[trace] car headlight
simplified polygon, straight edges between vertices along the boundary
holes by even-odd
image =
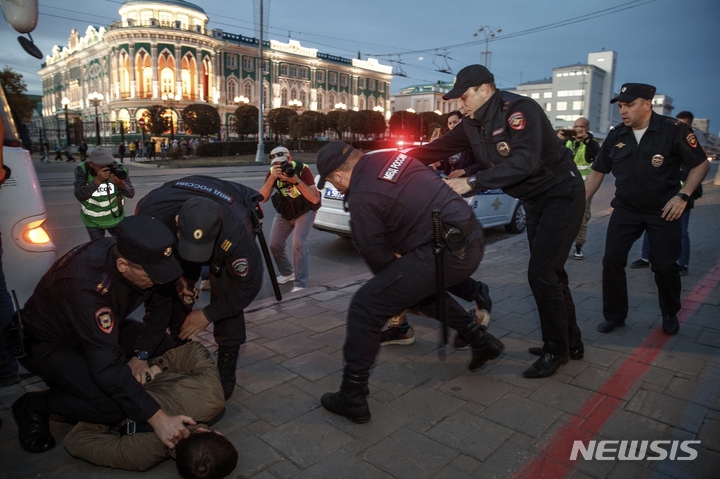
[[[51,240],[49,234],[47,233],[42,225],[45,221],[43,218],[42,220],[34,221],[27,224],[21,235],[24,241],[30,244],[39,245],[50,243]]]

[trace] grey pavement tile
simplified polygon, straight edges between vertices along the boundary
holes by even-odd
[[[314,340],[324,343],[324,344],[332,347],[338,349],[342,348],[346,337],[346,329],[344,325],[310,336]]]
[[[471,354],[468,350],[464,351],[451,351],[451,346],[447,346],[445,352],[450,351],[450,355],[444,356],[442,360],[437,354],[430,353],[425,355],[414,361],[408,362],[404,364],[406,368],[416,371],[436,380],[449,381],[467,372],[467,367],[471,358]]]
[[[671,477],[651,469],[647,468],[648,461],[637,462],[635,461],[616,461],[610,473],[607,477],[609,479],[625,479],[629,478],[638,479],[671,479]]]
[[[449,467],[455,468],[463,473],[469,474],[479,466],[481,462],[468,455],[460,454],[452,461]]]
[[[717,347],[711,346],[692,340],[683,339],[677,341],[672,348],[672,352],[690,357],[699,360],[720,364],[720,351]]]
[[[319,351],[312,351],[307,353],[284,361],[281,365],[287,369],[308,380],[312,381],[316,381],[326,376],[333,374],[342,369],[342,363],[337,361],[334,357]]]
[[[296,374],[283,367],[268,361],[262,361],[237,370],[237,382],[247,391],[253,394],[259,393],[265,390],[288,381],[296,377]]]
[[[309,298],[315,300],[324,304],[329,301],[336,298],[348,296],[344,293],[339,291],[324,291],[319,293],[315,294],[309,296]]]
[[[239,356],[237,362],[237,367],[241,368],[269,358],[277,354],[275,351],[267,348],[255,341],[251,342],[247,342],[241,346]]]
[[[430,423],[437,423],[445,418],[461,407],[465,402],[462,400],[434,389],[426,388],[423,387],[414,389],[396,399],[388,405],[395,409],[400,410]]]
[[[512,430],[489,421],[485,419],[462,412],[458,412],[446,418],[428,430],[424,435],[479,461],[484,461],[513,434]]]
[[[301,468],[305,468],[315,463],[352,441],[351,437],[325,420],[326,411],[320,408],[261,435],[261,439],[269,444],[284,456]]]
[[[346,325],[344,317],[342,318],[327,314],[319,314],[310,317],[296,318],[292,317],[288,318],[288,321],[307,329],[315,333],[319,333],[338,327]]]
[[[357,455],[362,452],[369,448],[371,444],[361,439],[356,438],[344,446],[343,450],[353,455]]]
[[[473,476],[470,475],[464,471],[452,466],[447,466],[442,468],[439,472],[432,476],[432,479],[472,479]]]
[[[495,307],[494,305],[492,320],[490,328],[492,334],[493,327],[499,327],[524,335],[532,334],[539,330],[540,326],[539,321],[534,315],[522,314],[501,315],[495,312]]]
[[[705,345],[710,346],[716,348],[720,348],[720,333],[716,332],[712,332],[705,330],[702,335],[699,336],[696,342]],[[720,349],[719,352],[720,355]]]
[[[240,403],[236,398],[237,392],[237,387],[231,399],[226,402],[225,413],[221,419],[217,423],[213,425],[213,429],[217,429],[224,434],[226,434],[240,428],[256,422],[259,418]]]
[[[283,313],[278,312],[276,308],[272,307],[268,307],[263,309],[255,311],[245,313],[246,322],[247,322],[253,325],[259,325],[275,321],[281,319],[287,316]]]
[[[421,358],[427,357],[427,362],[434,360],[439,362],[437,350],[438,350],[438,345],[436,340],[429,341],[416,337],[416,342],[410,346],[393,345],[381,346],[375,363],[384,363],[389,361],[396,362],[414,362]]]
[[[610,350],[594,345],[585,345],[585,352],[583,361],[599,366],[608,367],[618,360],[621,354],[618,351]]]
[[[373,445],[384,439],[394,432],[411,422],[412,418],[406,411],[393,408],[379,402],[370,397],[369,405],[372,418],[370,422],[362,425],[356,424],[350,421],[344,417],[338,416],[326,411],[326,419],[335,426],[353,437]]]
[[[392,394],[396,397],[403,395],[428,382],[431,379],[427,376],[409,368],[404,364],[386,361],[376,366],[372,371],[370,382],[373,386],[377,387]]]
[[[506,479],[519,472],[524,465],[540,456],[532,451],[516,443],[510,442],[505,442],[492,454],[473,471],[473,476],[485,479]]]
[[[287,357],[291,358],[305,354],[325,347],[324,343],[310,339],[305,333],[301,333],[265,343],[263,346]]]
[[[529,399],[538,403],[573,414],[577,413],[588,399],[590,399],[595,393],[586,389],[568,384],[559,383],[552,378],[544,383],[529,396]]]
[[[256,436],[259,436],[274,429],[273,425],[264,420],[258,420],[253,423],[247,425],[246,428],[249,432]]]
[[[256,415],[276,427],[285,423],[319,407],[318,399],[310,396],[302,391],[288,384],[281,384],[270,389],[264,391],[243,401],[243,406]]]
[[[663,350],[659,353],[653,362],[654,366],[682,373],[693,376],[697,376],[705,365],[705,361],[696,354],[674,348],[671,352]]]
[[[293,477],[293,479],[317,479],[321,478],[344,479],[378,479],[391,478],[392,476],[369,463],[344,450],[338,450],[329,455],[301,472]]]
[[[522,372],[528,368],[537,357],[529,355],[526,361],[520,361],[513,359],[504,359],[497,364],[491,365],[487,370],[483,372],[483,376],[494,380],[525,389],[536,389],[546,380],[542,379],[527,379],[522,376]]]
[[[720,420],[706,417],[703,422],[697,438],[702,441],[702,447],[703,447],[712,451],[720,453]]]
[[[662,422],[692,433],[697,433],[706,411],[705,408],[691,403],[687,401],[660,394],[650,391],[640,389],[633,396],[628,403],[625,409]]]
[[[301,470],[298,466],[294,464],[289,460],[284,460],[273,465],[267,470],[271,473],[272,478],[288,479],[298,474]]]
[[[599,432],[602,436],[612,440],[628,440],[649,441],[663,438],[668,429],[667,425],[661,422],[618,408],[614,410],[612,414],[602,426]]]
[[[610,371],[593,367],[589,367],[582,372],[582,373],[572,380],[570,384],[586,389],[597,392],[601,391],[603,387],[615,374]],[[631,385],[629,390],[622,396],[626,399],[631,397],[639,388],[640,382],[628,376],[623,376],[625,377],[615,379],[620,380],[624,383],[630,383]],[[609,393],[613,391],[605,391]]]
[[[710,365],[706,365],[697,377],[692,379],[677,377],[672,378],[666,390],[667,395],[686,400],[709,408],[720,409],[720,368]]]
[[[363,453],[362,458],[396,478],[403,479],[417,479],[430,478],[448,464],[457,456],[458,452],[408,429],[402,428]]]
[[[502,397],[512,389],[512,385],[485,375],[470,374],[466,374],[447,383],[440,387],[440,391],[461,398],[461,399],[486,406],[490,405]]]
[[[280,306],[279,311],[287,314],[290,316],[297,318],[307,318],[315,316],[323,316],[331,313],[328,309],[318,304],[313,304],[306,302],[307,303],[297,304],[290,306]]]
[[[350,302],[351,297],[349,295],[345,295],[329,301],[325,301],[322,306],[331,311],[333,311],[336,315],[340,314],[341,318],[340,319],[344,318]]]
[[[271,340],[275,340],[296,334],[304,330],[304,328],[296,325],[286,320],[278,320],[276,321],[257,326],[253,329],[255,333]]]
[[[679,479],[717,478],[720,468],[720,454],[701,447],[696,449],[698,454],[696,459],[688,461],[679,461],[666,459],[662,461],[652,461],[649,466],[653,470],[674,478]]]
[[[238,452],[238,465],[233,474],[237,476],[246,477],[250,477],[283,460],[282,456],[270,446],[245,429],[239,429],[230,434],[226,435],[227,439],[234,445]]]
[[[484,418],[533,437],[538,437],[552,425],[555,421],[561,415],[560,411],[532,401],[512,395],[506,395],[500,400],[495,402],[480,414]]]

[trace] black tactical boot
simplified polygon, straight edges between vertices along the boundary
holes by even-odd
[[[489,360],[496,359],[505,348],[504,344],[486,331],[486,327],[480,324],[473,319],[468,325],[458,331],[467,341],[472,349],[472,359],[468,367],[472,371],[477,370]]]
[[[320,400],[324,408],[335,414],[343,416],[356,423],[362,424],[370,421],[371,416],[366,396],[369,374],[359,374],[344,372],[342,381],[340,391],[335,393],[325,393]]]
[[[55,446],[55,441],[49,430],[49,418],[48,395],[48,391],[26,393],[16,401],[12,406],[12,410],[13,416],[18,427],[18,437],[21,447],[27,451],[38,453],[47,451]]]
[[[225,399],[228,400],[231,396],[234,390],[236,382],[236,364],[239,353],[240,345],[235,346],[219,346],[217,351],[218,359],[217,364]]]

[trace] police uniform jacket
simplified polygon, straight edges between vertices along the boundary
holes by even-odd
[[[78,246],[60,258],[41,279],[22,312],[26,330],[32,341],[56,344],[80,351],[85,357],[90,376],[99,389],[112,398],[129,417],[137,421],[145,421],[157,412],[159,405],[148,395],[127,366],[124,350],[119,343],[120,333],[119,323],[145,302],[146,313],[143,330],[135,345],[136,350],[144,349],[153,354],[164,334],[171,314],[172,298],[169,294],[157,294],[157,288],[141,290],[125,279],[117,270],[111,251],[116,241],[113,236]]]
[[[497,89],[489,100],[475,112],[472,118],[466,118],[455,128],[429,144],[411,150],[407,153],[427,164],[471,148],[482,169],[476,176],[476,185],[483,190],[501,188],[506,193],[517,198],[526,200],[546,191],[564,179],[565,173],[576,170],[571,153],[557,135],[541,107],[532,99]]]
[[[681,164],[691,169],[706,160],[705,154],[691,129],[679,120],[657,114],[653,112],[647,129],[643,135],[638,146],[632,128],[621,124],[610,131],[592,165],[592,169],[604,174],[612,173],[615,178],[616,194],[611,203],[612,207],[622,207],[634,210],[661,210],[670,199],[679,192],[681,185]]]
[[[225,402],[217,368],[208,351],[196,341],[170,350],[152,362],[163,370],[154,380],[146,384],[145,389],[162,407],[165,412],[172,415],[186,415],[192,417],[198,424],[190,429],[195,429],[219,415],[225,406]],[[79,422],[64,439],[64,446],[71,455],[97,465],[135,471],[147,470],[168,458],[174,457],[175,449],[169,450],[152,431],[127,435],[121,435],[117,427]]]
[[[220,205],[223,217],[221,231],[216,241],[212,257],[210,261],[211,274],[225,274],[231,279],[231,286],[218,297],[214,297],[209,305],[202,310],[210,323],[235,316],[249,305],[257,294],[262,284],[263,265],[261,256],[252,227],[250,212],[263,197],[260,193],[241,184],[222,180],[208,176],[196,175],[169,182],[152,191],[138,203],[135,214],[144,214],[160,220],[177,235],[177,226],[175,218],[186,200],[199,196],[204,196],[211,199]],[[184,275],[192,281],[197,280],[200,272],[200,265],[182,261]]]
[[[354,167],[346,195],[349,210],[353,242],[373,272],[377,273],[396,259],[395,253],[403,255],[433,241],[432,211],[440,208],[443,222],[463,230],[466,234],[468,244],[481,235],[481,227],[465,201],[443,182],[436,173],[411,157],[397,151],[382,151],[364,155]]]

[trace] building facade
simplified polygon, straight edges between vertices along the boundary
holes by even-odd
[[[67,105],[71,143],[77,143],[81,137],[94,142],[97,128],[103,143],[119,143],[120,135],[141,133],[138,122],[149,105],[164,105],[172,118],[174,131],[185,134],[180,115],[184,108],[195,103],[209,103],[218,109],[224,129],[223,136],[233,136],[233,113],[240,103],[260,105],[259,70],[259,41],[255,38],[207,29],[208,17],[201,8],[182,0],[126,0],[119,9],[120,19],[107,27],[88,27],[82,38],[75,29],[71,32],[67,47],[54,47],[40,71],[43,88],[42,110],[44,127],[50,134],[65,131],[63,98]],[[292,40],[287,43],[271,40],[263,45],[263,110],[291,106],[300,112],[307,110],[326,112],[334,109],[377,110],[389,117],[389,94],[393,67],[379,64],[375,59],[349,59],[321,53]],[[100,101],[93,102],[88,96],[95,95]]]
[[[445,100],[441,97],[453,88],[453,82],[438,82],[434,84],[418,85],[403,88],[398,93],[391,95],[391,113],[411,109],[418,113],[435,111],[441,114],[446,114],[458,108],[458,99]]]

